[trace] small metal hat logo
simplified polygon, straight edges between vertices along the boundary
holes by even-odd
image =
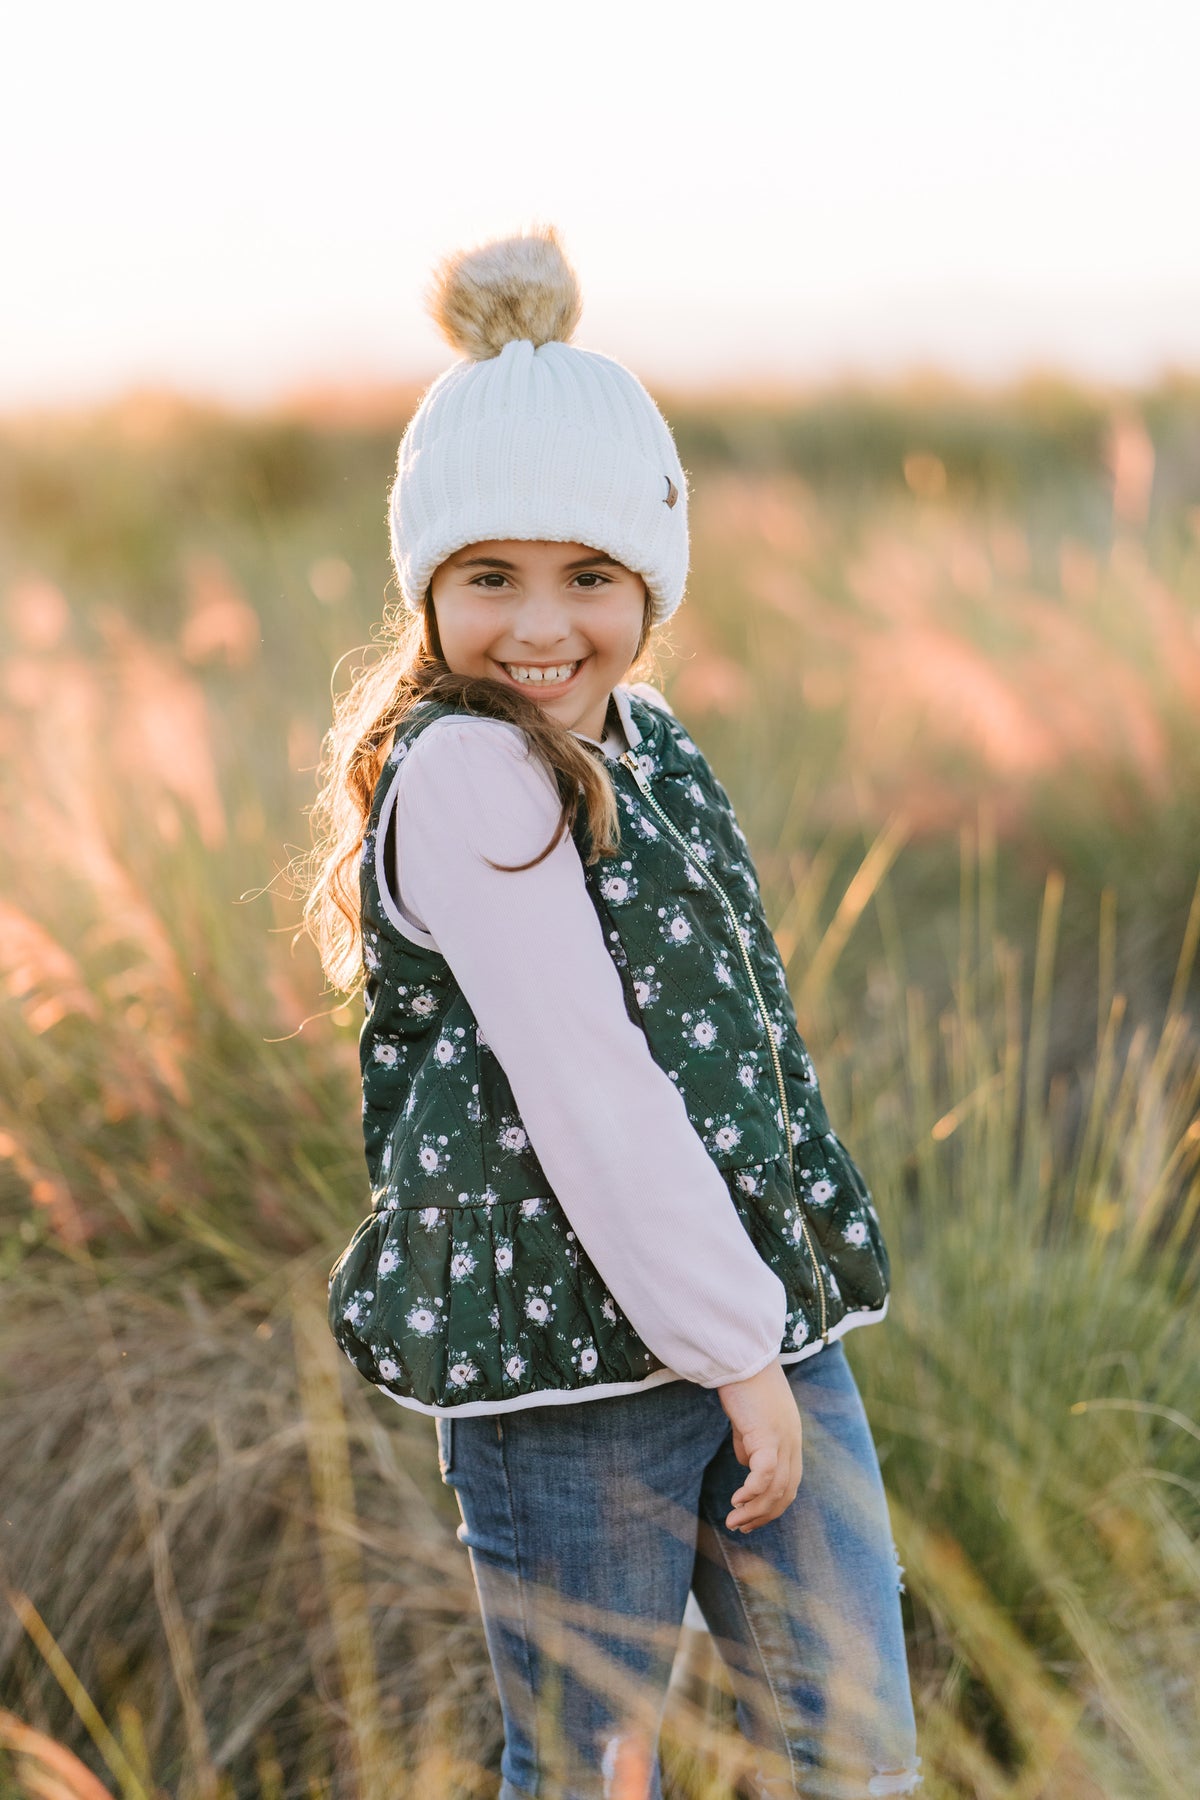
[[[678,498],[678,489],[669,476],[666,477],[668,491],[665,497],[665,503],[670,507],[674,506]]]

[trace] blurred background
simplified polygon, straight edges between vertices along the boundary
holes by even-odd
[[[1200,16],[1184,5],[847,6],[816,10],[389,6],[361,2],[324,13],[269,4],[28,8],[8,25],[0,239],[7,273],[0,361],[0,1577],[0,1793],[104,1800],[495,1795],[501,1727],[452,1494],[439,1483],[431,1423],[374,1395],[337,1354],[324,1319],[326,1272],[369,1204],[359,1131],[358,999],[330,991],[300,923],[297,873],[329,710],[395,601],[384,506],[399,437],[425,386],[451,361],[420,304],[431,265],[449,250],[546,219],[557,225],[585,292],[578,341],[632,365],[668,415],[692,484],[692,575],[659,652],[659,682],[733,795],[832,1117],[871,1183],[894,1261],[886,1325],[847,1339],[889,1490],[929,1800],[1191,1800],[1198,1755],[1200,1420],[1195,1367],[1200,1128],[1200,252],[1193,86]],[[740,1764],[731,1698],[708,1644],[686,1635],[662,1747],[670,1800],[731,1800]]]

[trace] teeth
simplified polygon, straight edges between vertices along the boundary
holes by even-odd
[[[502,665],[514,679],[532,685],[543,685],[552,684],[568,679],[580,665],[577,661],[543,669],[505,663]]]

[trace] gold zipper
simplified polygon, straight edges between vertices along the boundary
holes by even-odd
[[[820,1302],[822,1340],[828,1343],[826,1297],[818,1260],[795,1186],[790,1121],[783,1075],[773,1031],[734,906],[723,888],[709,872],[703,861],[654,797],[639,766],[635,752],[630,748],[617,760],[629,770],[643,796],[660,816],[669,830],[685,849],[691,862],[720,898],[729,916],[755,995],[775,1070],[786,1137],[789,1181],[799,1220],[812,1263]]]

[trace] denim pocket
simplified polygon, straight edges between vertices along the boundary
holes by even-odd
[[[454,1421],[451,1417],[435,1416],[439,1473],[444,1480],[453,1467],[453,1429]]]

